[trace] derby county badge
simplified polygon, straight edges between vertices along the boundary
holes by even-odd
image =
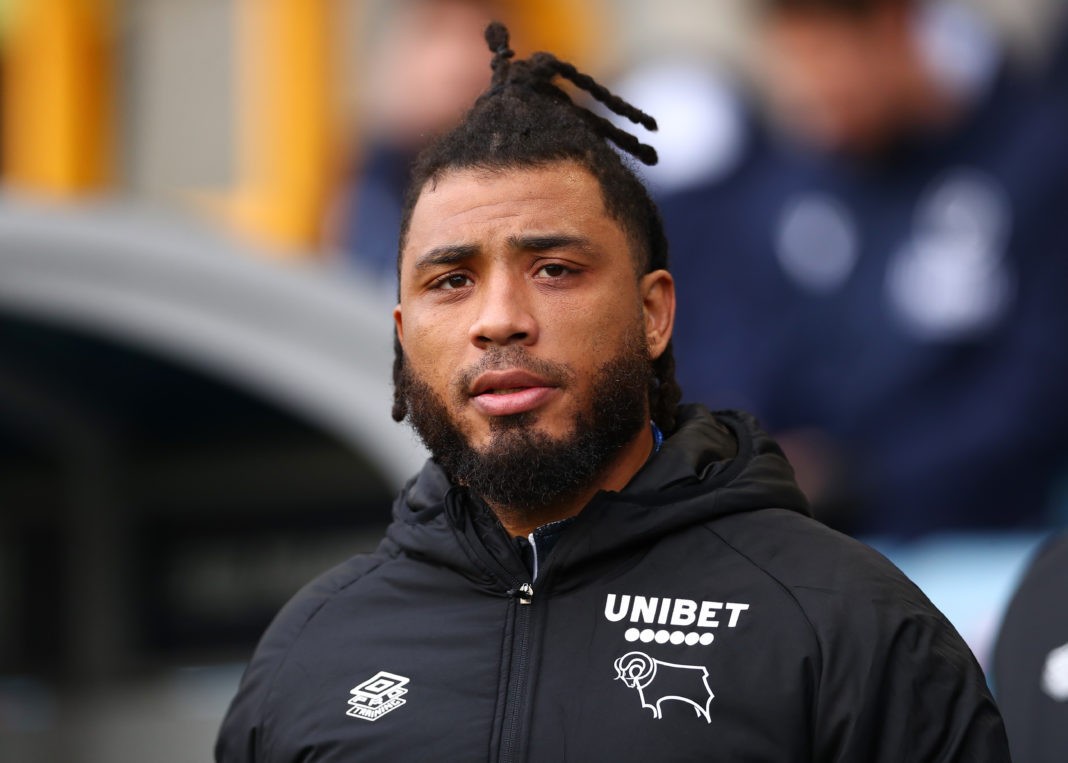
[[[655,719],[661,719],[663,712],[662,704],[670,701],[688,704],[695,710],[697,716],[711,724],[710,707],[714,695],[708,684],[708,671],[704,666],[675,664],[657,660],[642,652],[630,652],[615,661],[616,679],[622,681],[625,686],[637,690],[642,707],[650,709]]]

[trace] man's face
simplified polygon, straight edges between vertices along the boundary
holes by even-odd
[[[410,409],[423,404],[427,395],[473,452],[486,453],[519,443],[543,446],[575,440],[576,430],[605,423],[605,408],[620,408],[609,415],[627,423],[614,437],[632,439],[634,424],[647,425],[650,362],[667,347],[673,313],[673,289],[670,276],[661,270],[639,277],[626,233],[605,211],[597,179],[576,164],[562,162],[536,168],[497,171],[455,170],[425,187],[413,211],[401,262],[400,303],[395,311],[396,328],[403,347],[406,371],[422,398],[416,400],[407,381]],[[421,420],[413,409],[413,424]]]

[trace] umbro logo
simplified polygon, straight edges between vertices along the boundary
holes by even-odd
[[[402,698],[407,692],[408,678],[385,671],[380,671],[373,676],[354,687],[350,692],[353,696],[347,701],[351,708],[346,711],[347,715],[369,721],[374,721],[405,704],[406,700]]]

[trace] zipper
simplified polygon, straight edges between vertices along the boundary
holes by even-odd
[[[525,583],[513,592],[520,605],[531,605],[534,592],[532,585],[528,583]]]
[[[508,592],[518,603],[513,608],[514,617],[513,634],[509,675],[498,760],[502,763],[513,763],[517,761],[523,739],[522,728],[527,703],[523,701],[528,686],[527,675],[529,671],[532,612],[534,590],[531,583],[524,583]]]
[[[541,570],[537,533],[531,532],[527,539],[530,544],[533,558],[530,582],[523,582],[508,591],[517,604],[512,607],[514,620],[508,682],[497,761],[501,763],[519,763],[528,747],[526,723],[531,707],[530,661],[535,651],[533,641],[537,633],[536,618],[544,606],[534,602],[535,583],[543,593],[552,574],[551,565],[546,565],[546,570]]]
[[[507,676],[501,706],[495,715],[490,757],[497,763],[521,763],[528,748],[526,729],[528,715],[531,710],[528,698],[532,688],[530,672],[535,650],[534,640],[537,630],[536,626],[541,607],[535,600],[535,583],[541,591],[544,585],[527,569],[514,543],[509,538],[497,547],[511,549],[511,560],[495,554],[477,532],[464,532],[458,536],[482,563],[482,567],[498,585],[505,584],[496,591],[505,593],[509,602],[505,622],[511,621],[509,644],[501,655],[500,671],[502,677]],[[462,517],[461,493],[453,489],[446,497],[446,506],[455,515]],[[537,566],[537,540],[530,538]]]
[[[530,661],[531,609],[534,593],[533,583],[538,578],[538,551],[535,535],[532,531],[528,536],[533,558],[531,582],[526,582],[508,592],[519,602],[515,612],[508,690],[506,696],[505,713],[500,746],[499,759],[502,763],[511,763],[517,760],[522,739],[523,714],[527,704],[523,701],[527,686],[527,676]]]

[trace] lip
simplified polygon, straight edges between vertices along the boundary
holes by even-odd
[[[487,372],[476,378],[469,390],[473,406],[485,415],[494,416],[502,416],[513,415],[533,410],[545,404],[556,392],[558,388],[547,380],[535,374],[518,369],[516,370]],[[512,390],[502,394],[494,390]]]

